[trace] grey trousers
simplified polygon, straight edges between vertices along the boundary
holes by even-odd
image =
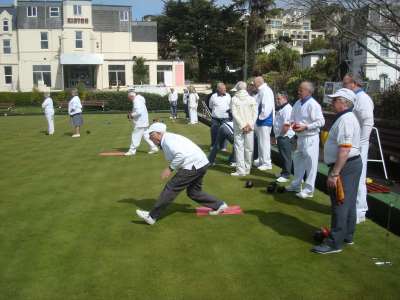
[[[194,167],[190,170],[180,169],[170,181],[166,185],[160,195],[158,200],[155,204],[150,213],[150,216],[154,219],[158,220],[162,213],[167,207],[178,195],[182,190],[187,189],[187,196],[198,203],[215,210],[219,208],[224,203],[213,196],[212,196],[202,191],[203,176],[205,176],[208,166],[208,165],[196,170]]]
[[[362,169],[362,162],[360,156],[356,159],[347,161],[340,174],[342,180],[345,197],[343,204],[337,204],[335,191],[331,191],[330,195],[331,201],[331,210],[332,214],[331,219],[331,235],[329,241],[332,245],[331,246],[337,249],[342,249],[344,239],[352,241],[355,230],[357,217],[356,208],[356,201],[360,176]]]
[[[282,167],[281,176],[287,178],[290,176],[292,167],[292,157],[293,139],[286,136],[285,137],[279,136],[277,139],[277,144],[279,152],[282,162]]]

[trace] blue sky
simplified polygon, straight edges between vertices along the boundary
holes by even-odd
[[[122,5],[131,5],[133,8],[134,18],[141,21],[142,16],[150,14],[158,14],[162,12],[163,2],[159,0],[93,0],[93,3],[107,4]],[[7,0],[0,0],[0,5],[13,3],[13,1]],[[226,4],[232,2],[228,0],[218,0],[217,2],[221,4]]]

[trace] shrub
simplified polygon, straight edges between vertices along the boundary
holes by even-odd
[[[375,103],[379,103],[375,109],[375,116],[381,118],[393,120],[400,120],[400,105],[399,107],[400,99],[400,82],[398,82],[382,93],[376,98],[373,98]]]

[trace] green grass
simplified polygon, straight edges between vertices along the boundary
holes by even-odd
[[[189,200],[184,193],[170,206],[164,217],[153,228],[139,221],[134,212],[136,208],[150,209],[164,184],[158,175],[166,165],[162,153],[149,157],[144,141],[136,157],[101,157],[96,154],[102,151],[129,147],[131,128],[124,115],[85,115],[83,132],[90,130],[91,134],[84,133],[80,139],[72,139],[69,135],[71,130],[67,116],[56,116],[56,132],[54,137],[44,136],[45,121],[43,116],[0,117],[0,299],[219,299],[400,299],[400,238],[391,234],[387,238],[385,229],[369,221],[357,227],[355,245],[346,247],[341,254],[326,256],[310,253],[313,233],[319,226],[329,224],[329,203],[327,195],[317,192],[314,200],[299,200],[290,195],[267,195],[263,189],[277,170],[251,176],[257,186],[251,190],[245,189],[243,179],[229,177],[230,168],[222,164],[208,172],[205,181],[205,190],[232,204],[240,204],[246,213],[239,216],[199,217],[195,215],[195,203]],[[209,138],[208,128],[202,125],[195,127],[179,123],[171,124],[168,119],[169,130],[188,136],[206,149]],[[386,257],[393,262],[393,266],[379,267],[373,264],[373,257]]]

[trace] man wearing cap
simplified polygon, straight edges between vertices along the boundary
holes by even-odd
[[[130,148],[125,154],[125,156],[131,156],[136,154],[136,151],[140,144],[142,137],[143,137],[150,147],[150,151],[147,153],[152,154],[158,152],[157,146],[151,141],[149,137],[148,126],[149,126],[148,113],[146,106],[144,97],[132,91],[128,93],[128,98],[133,104],[133,108],[132,112],[128,114],[128,118],[132,120],[134,124],[134,129],[132,133],[131,143]]]
[[[356,96],[351,90],[344,88],[339,90],[334,94],[329,96],[332,100],[332,105],[336,114],[333,124],[329,132],[328,138],[324,146],[324,161],[329,167],[329,171],[327,181],[327,187],[330,191],[331,205],[332,205],[331,228],[330,236],[324,240],[322,244],[314,247],[311,251],[322,254],[336,253],[342,251],[343,244],[353,245],[353,239],[356,223],[356,202],[359,179],[362,171],[362,162],[360,156],[360,128],[359,123],[352,109]]]
[[[360,144],[361,160],[362,158],[363,167],[361,175],[357,197],[357,223],[365,222],[365,216],[368,209],[366,180],[369,144],[369,139],[374,123],[374,103],[370,97],[362,88],[363,83],[361,77],[348,73],[343,79],[343,87],[350,89],[356,94],[356,98],[353,111],[359,122],[361,130]]]
[[[160,195],[158,200],[150,212],[142,210],[136,210],[137,215],[147,223],[153,225],[160,217],[162,213],[167,207],[178,195],[182,191],[186,189],[188,197],[200,204],[213,209],[209,214],[216,215],[221,213],[228,207],[226,203],[202,191],[203,179],[206,173],[209,163],[208,159],[202,150],[190,140],[183,136],[176,134],[166,132],[166,125],[162,123],[154,123],[149,127],[150,139],[164,151],[165,158],[169,162],[169,166],[161,172],[161,179],[169,178],[173,172],[177,173],[168,181]]]
[[[226,91],[226,87],[224,83],[220,82],[217,86],[217,92],[212,95],[209,102],[209,106],[212,113],[211,136],[211,148],[215,145],[218,132],[220,126],[225,122],[229,120],[229,113],[231,101],[231,97]],[[221,148],[225,148],[224,145],[220,145]]]
[[[256,97],[258,108],[258,117],[256,123],[255,132],[257,136],[258,146],[258,159],[255,163],[259,170],[263,171],[272,169],[271,154],[271,144],[270,137],[273,124],[274,110],[275,112],[274,95],[272,89],[265,83],[263,77],[259,76],[254,79],[255,86],[258,90],[257,99]]]
[[[233,119],[234,131],[234,146],[236,157],[236,171],[230,174],[232,176],[245,176],[250,174],[251,166],[253,157],[254,139],[254,129],[258,114],[257,105],[256,100],[247,93],[247,83],[241,81],[236,84],[235,88],[236,92],[233,98],[232,97],[231,107]]]
[[[293,108],[290,120],[293,129],[298,137],[297,142],[297,148],[293,155],[294,177],[291,183],[286,189],[287,191],[296,192],[296,196],[303,199],[313,197],[316,175],[317,175],[319,152],[319,134],[320,128],[324,126],[325,122],[320,104],[312,97],[314,91],[314,87],[312,83],[308,81],[304,81],[299,85],[298,92],[299,99],[295,104]],[[302,189],[302,181],[306,173],[307,178]]]

